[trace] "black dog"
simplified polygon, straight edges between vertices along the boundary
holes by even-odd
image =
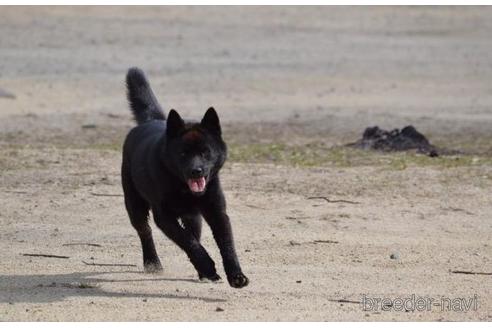
[[[187,254],[198,273],[200,279],[219,280],[220,276],[216,272],[215,264],[200,242],[202,224],[201,215],[206,220],[219,247],[228,281],[232,287],[239,288],[248,285],[249,280],[242,272],[235,250],[230,221],[226,211],[225,199],[221,188],[218,174],[226,159],[226,146],[221,136],[221,127],[216,111],[212,108],[208,109],[200,123],[184,122],[176,111],[171,110],[167,121],[142,71],[137,68],[131,68],[126,78],[129,103],[138,126],[132,129],[127,136],[123,147],[122,180],[126,208],[132,224],[137,231],[142,245],[145,272],[157,272],[163,270],[155,248],[148,220],[149,209],[151,208],[156,225]]]

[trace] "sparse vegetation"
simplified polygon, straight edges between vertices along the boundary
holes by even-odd
[[[302,145],[290,145],[279,143],[258,143],[254,144],[233,144],[229,146],[229,157],[231,161],[240,162],[249,162],[272,163],[284,165],[290,165],[302,167],[325,166],[331,166],[346,167],[371,165],[382,166],[395,170],[403,170],[410,166],[433,166],[447,168],[488,164],[492,164],[492,157],[488,156],[457,155],[449,156],[430,157],[425,155],[409,152],[402,152],[386,153],[348,148],[343,146],[329,147],[319,143],[313,143]]]

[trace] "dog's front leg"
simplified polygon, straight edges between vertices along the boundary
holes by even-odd
[[[235,249],[231,225],[229,217],[226,213],[223,195],[218,198],[222,201],[205,204],[202,209],[202,213],[206,221],[212,229],[212,232],[220,251],[223,261],[224,269],[226,273],[229,284],[235,288],[241,288],[247,286],[249,282],[248,278],[243,274],[239,262]]]
[[[213,281],[221,280],[216,271],[215,264],[205,249],[196,238],[193,233],[186,229],[183,229],[179,223],[176,216],[157,208],[152,208],[156,224],[164,233],[169,238],[177,244],[188,256],[191,262],[197,271],[200,278],[206,278]]]

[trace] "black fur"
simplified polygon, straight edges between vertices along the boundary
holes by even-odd
[[[126,80],[127,88],[127,97],[134,116],[135,121],[139,124],[152,120],[164,120],[165,116],[142,70],[138,68],[130,68],[127,74]]]
[[[128,95],[130,106],[138,125],[129,132],[123,146],[122,181],[126,208],[132,224],[139,236],[142,244],[144,267],[147,272],[161,271],[162,267],[155,248],[148,220],[149,210],[151,210],[156,224],[168,237],[184,250],[197,271],[200,278],[206,278],[214,281],[219,279],[214,262],[200,243],[202,216],[211,228],[221,254],[226,275],[229,283],[232,287],[239,288],[246,286],[249,280],[242,272],[235,250],[230,221],[226,211],[226,205],[219,178],[219,171],[226,159],[226,145],[222,139],[219,119],[214,108],[209,108],[200,123],[185,122],[176,111],[171,109],[167,121],[159,106],[142,71],[133,67],[128,73],[127,78]],[[206,182],[204,190],[196,181]]]

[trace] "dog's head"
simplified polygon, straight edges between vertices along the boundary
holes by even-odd
[[[166,141],[166,145],[163,158],[169,170],[187,185],[191,193],[198,196],[204,194],[206,190],[208,182],[216,175],[224,163],[226,158],[226,146],[221,135],[221,128],[218,116],[215,110],[211,107],[206,112],[200,123],[185,123],[178,113],[174,110],[171,110],[167,118]]]

